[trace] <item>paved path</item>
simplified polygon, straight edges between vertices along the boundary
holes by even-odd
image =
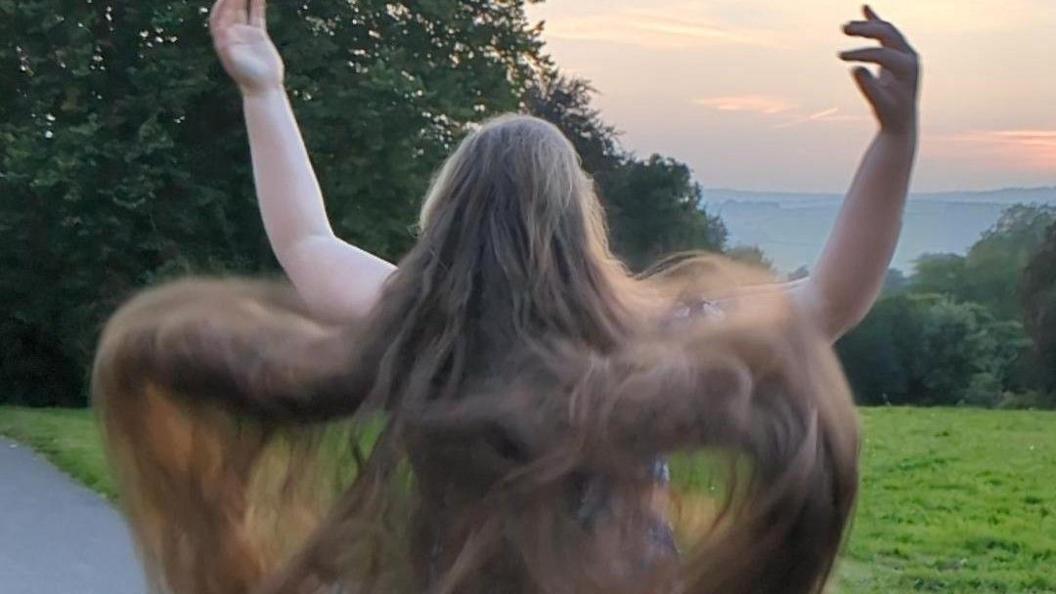
[[[75,483],[25,446],[0,438],[0,594],[145,594],[146,586],[123,520],[111,506],[88,490]]]

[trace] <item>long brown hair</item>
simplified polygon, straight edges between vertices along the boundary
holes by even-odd
[[[313,318],[293,290],[280,283],[192,279],[145,292],[118,311],[103,333],[93,377],[94,397],[125,506],[154,588],[175,594],[306,593],[341,586],[348,592],[568,592],[805,593],[821,591],[841,543],[857,487],[857,424],[845,382],[828,343],[797,316],[779,292],[750,312],[730,311],[723,321],[671,318],[682,302],[712,298],[767,278],[714,257],[694,255],[669,261],[644,277],[633,279],[609,251],[600,203],[568,140],[555,127],[534,118],[507,115],[472,132],[437,174],[423,208],[419,240],[388,281],[376,307],[363,319],[336,327]],[[675,451],[703,452],[724,487],[707,522],[682,527],[684,555],[656,555],[647,544],[657,513],[646,502],[653,483],[648,461]],[[602,519],[585,523],[575,511],[582,484],[602,480],[609,503]]]

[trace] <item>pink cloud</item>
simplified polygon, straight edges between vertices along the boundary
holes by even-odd
[[[1056,172],[1056,130],[1036,129],[1022,129],[1018,130],[1002,130],[974,131],[931,138],[938,153],[951,158],[984,159],[994,159],[1013,170],[1038,171],[1049,171]]]
[[[694,103],[702,106],[720,111],[735,112],[746,112],[770,115],[786,112],[795,108],[796,106],[783,98],[771,96],[770,95],[748,95],[730,96],[696,99]]]

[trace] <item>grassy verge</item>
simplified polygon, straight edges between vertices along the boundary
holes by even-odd
[[[861,498],[849,545],[839,570],[838,593],[939,592],[973,594],[1056,594],[1056,497],[1056,413],[896,408],[864,410],[865,440],[863,448]],[[31,445],[81,482],[108,496],[114,495],[90,412],[0,408],[0,433]],[[708,466],[682,460],[674,467],[676,487],[689,492],[708,488]]]
[[[0,407],[0,434],[26,444],[43,455],[59,468],[78,481],[112,500],[116,494],[106,465],[99,435],[91,412],[86,410],[46,409],[35,409]]]

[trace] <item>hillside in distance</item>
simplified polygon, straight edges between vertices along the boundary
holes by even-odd
[[[729,231],[729,245],[755,245],[761,248],[781,272],[788,272],[803,266],[811,266],[819,254],[836,218],[843,199],[840,194],[823,194],[751,192],[721,189],[704,190],[705,207],[709,213],[721,215]],[[1004,209],[1015,204],[1039,203],[1056,205],[1056,187],[970,192],[919,193],[911,195],[907,204],[902,235],[892,266],[908,274],[912,272],[915,260],[923,254],[944,252],[963,254],[979,239],[982,233],[996,222]]]

